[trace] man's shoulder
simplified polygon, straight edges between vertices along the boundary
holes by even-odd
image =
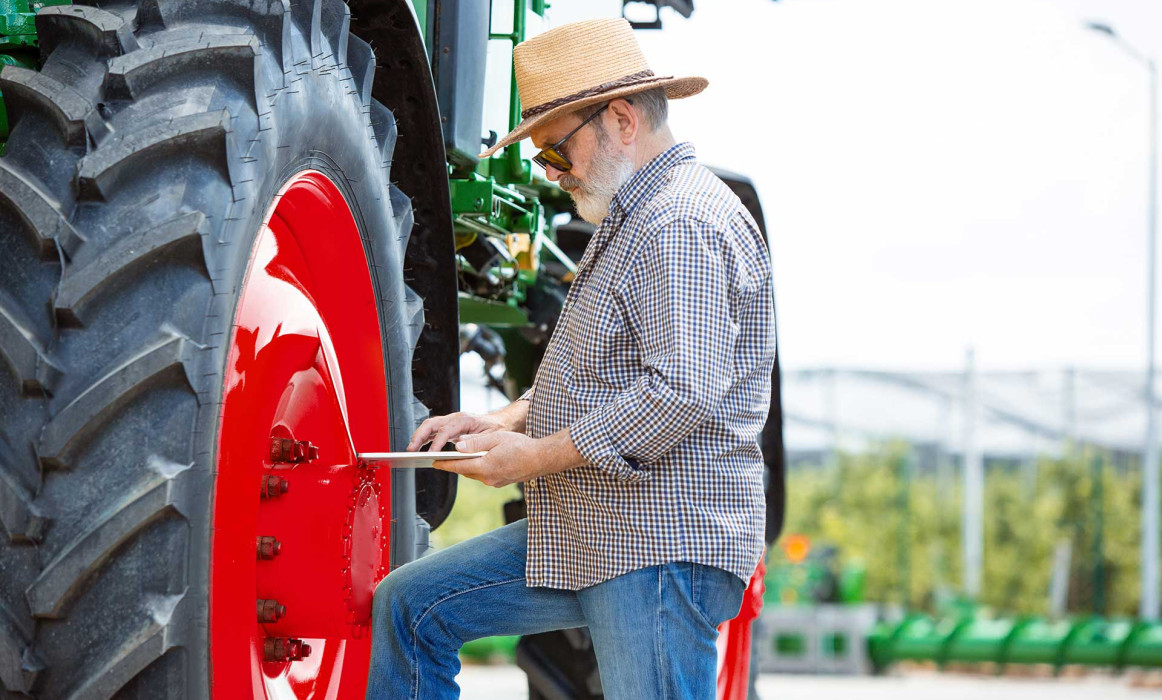
[[[721,251],[732,260],[744,260],[757,270],[769,266],[769,254],[763,234],[739,197],[713,171],[694,161],[676,165],[668,170],[662,183],[640,209],[639,245],[654,240],[665,231],[673,235],[699,237],[713,249]]]
[[[703,165],[693,161],[676,165],[667,171],[665,180],[644,205],[642,212],[651,223],[657,224],[679,219],[701,221],[717,227],[724,227],[743,206],[738,197],[711,171]]]

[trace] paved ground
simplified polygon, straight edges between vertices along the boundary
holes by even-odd
[[[758,690],[763,700],[1030,700],[1042,698],[1058,700],[1162,700],[1162,689],[1135,687],[1126,679],[1093,677],[1055,680],[1037,679],[991,678],[915,673],[904,676],[880,677],[845,677],[760,675]],[[477,666],[465,665],[457,679],[462,689],[461,700],[527,700],[527,687],[523,673],[514,666]]]

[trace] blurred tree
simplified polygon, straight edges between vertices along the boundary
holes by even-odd
[[[991,464],[986,469],[985,510],[985,567],[981,603],[1001,611],[1022,614],[1047,614],[1054,547],[1062,539],[1072,542],[1069,611],[1088,614],[1101,607],[1109,615],[1134,615],[1138,606],[1139,479],[1134,465],[1117,467],[1105,456],[1084,449],[1062,459],[1038,459],[1032,491],[1028,471],[1019,465]],[[910,450],[905,442],[890,442],[862,455],[841,453],[833,468],[801,464],[788,475],[789,500],[787,533],[803,533],[816,543],[838,545],[841,559],[863,560],[867,566],[867,592],[869,600],[904,603],[913,608],[934,609],[957,595],[961,573],[959,484],[941,483],[935,470],[900,469]]]
[[[1081,449],[1061,459],[1038,458],[1032,490],[1028,472],[1019,465],[991,464],[986,467],[985,510],[985,567],[981,602],[1005,613],[1047,615],[1054,546],[1062,539],[1070,540],[1072,548],[1069,612],[1092,613],[1100,601],[1108,615],[1134,615],[1138,607],[1138,568],[1140,481],[1135,463],[1116,465],[1107,456]],[[935,610],[957,596],[961,574],[959,481],[941,482],[936,469],[900,468],[911,452],[908,443],[891,441],[862,454],[840,453],[833,466],[801,465],[790,470],[786,532],[806,534],[816,546],[837,545],[841,563],[862,560],[867,570],[867,598],[873,601],[903,603],[913,608]],[[456,504],[446,523],[432,535],[435,546],[442,548],[503,525],[502,504],[520,496],[515,484],[498,490],[469,479],[461,479]],[[1099,552],[1102,575],[1097,575]]]
[[[517,485],[513,484],[499,489],[491,487],[472,479],[461,477],[458,481],[456,501],[447,519],[431,536],[432,544],[437,548],[441,549],[480,534],[491,531],[504,525],[503,504],[508,501],[519,498],[521,494]]]

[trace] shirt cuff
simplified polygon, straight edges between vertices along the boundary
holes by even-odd
[[[618,453],[609,437],[605,423],[604,410],[598,409],[587,414],[571,425],[569,429],[570,437],[578,451],[588,463],[620,480],[628,482],[640,482],[649,478],[649,472],[638,467],[636,459],[624,458]]]
[[[532,396],[534,387],[530,387],[525,393],[520,396],[517,400],[524,400],[531,401]]]

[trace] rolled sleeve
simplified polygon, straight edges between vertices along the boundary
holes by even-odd
[[[535,387],[531,387],[525,392],[516,400],[522,400],[531,401],[532,395],[533,397],[533,392]]]
[[[605,425],[605,410],[601,409],[587,414],[572,424],[569,429],[570,437],[578,451],[588,463],[620,480],[628,482],[639,482],[649,478],[649,472],[639,467],[636,459],[626,458],[619,454],[610,438]]]

